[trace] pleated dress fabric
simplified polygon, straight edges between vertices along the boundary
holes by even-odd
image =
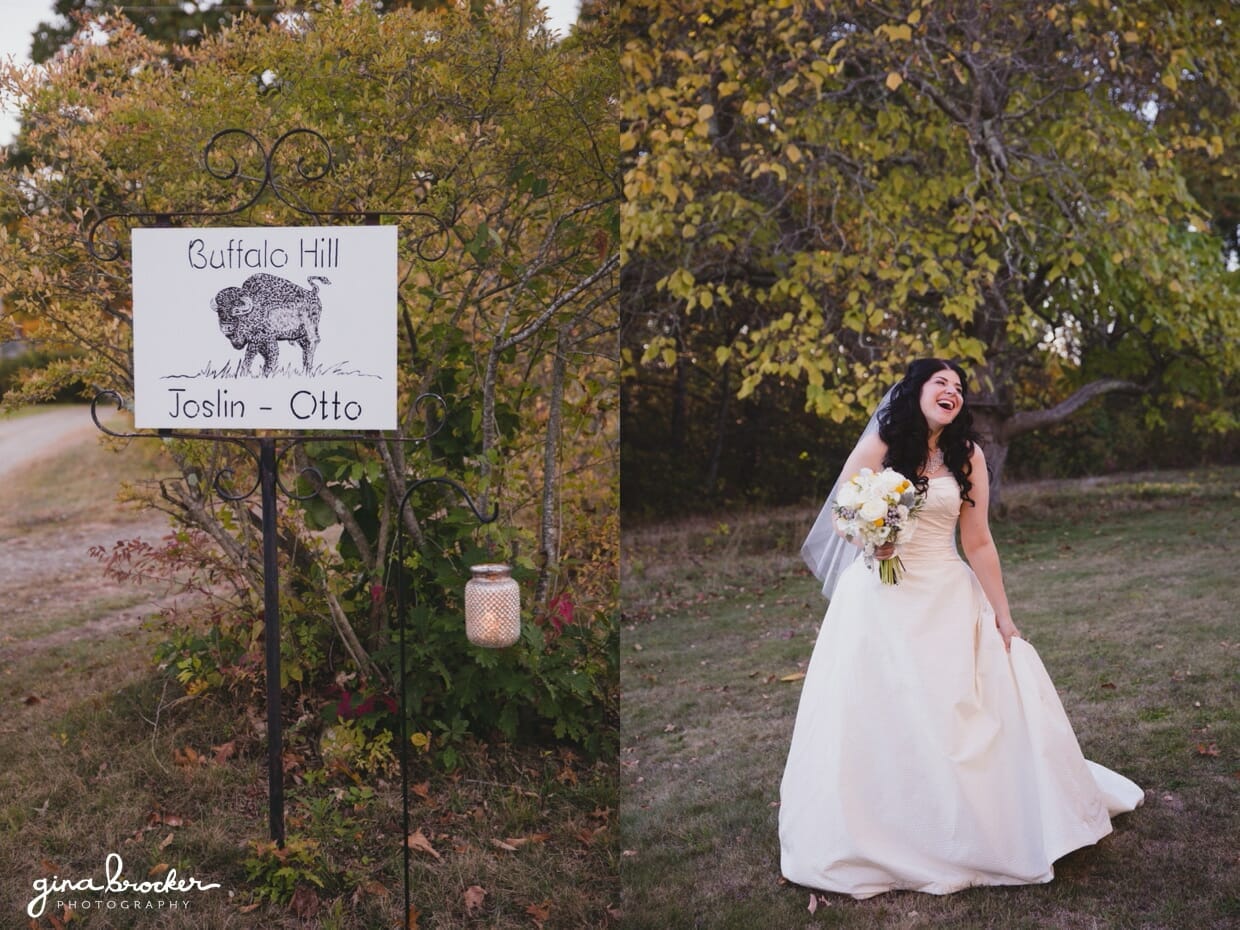
[[[899,888],[943,895],[972,886],[1042,883],[1053,879],[1053,862],[1072,850],[1095,843],[1112,830],[1110,817],[1140,805],[1144,792],[1130,780],[1084,758],[1061,703],[1034,647],[1016,638],[1008,654],[979,581],[955,549],[955,529],[961,506],[959,487],[951,474],[932,479],[913,537],[898,548],[905,571],[898,585],[885,585],[860,558],[844,572],[836,586],[807,670],[780,793],[779,827],[782,875],[797,885],[864,898]]]

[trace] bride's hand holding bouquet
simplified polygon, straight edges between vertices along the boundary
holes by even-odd
[[[872,568],[876,560],[881,581],[887,584],[897,584],[904,568],[898,556],[894,554],[894,544],[911,539],[915,524],[915,515],[925,502],[925,497],[908,478],[888,467],[877,473],[865,467],[859,473],[842,484],[832,505],[837,529],[849,541],[859,540],[867,566]]]

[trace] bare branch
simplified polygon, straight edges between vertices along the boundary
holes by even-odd
[[[1055,406],[1043,410],[1018,412],[1004,422],[1002,429],[1002,441],[1007,442],[1018,435],[1062,422],[1092,400],[1112,392],[1144,393],[1148,388],[1134,382],[1117,379],[1100,379],[1084,386]]]
[[[615,270],[619,264],[619,254],[614,253],[592,274],[575,285],[555,300],[533,321],[528,325],[497,345],[495,351],[502,352],[524,341],[537,332],[561,309]]]

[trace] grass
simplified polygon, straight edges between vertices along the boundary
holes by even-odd
[[[361,774],[328,768],[320,752],[317,702],[285,695],[286,852],[276,853],[267,843],[266,737],[262,711],[213,691],[191,700],[152,663],[152,632],[135,626],[105,637],[69,639],[32,649],[32,631],[17,625],[7,605],[0,622],[0,653],[17,642],[0,668],[0,870],[0,928],[57,927],[109,928],[377,930],[402,926],[400,780],[390,766]],[[563,748],[474,744],[456,772],[443,772],[422,755],[412,761],[411,830],[427,842],[412,852],[411,899],[417,928],[587,928],[612,926],[619,899],[615,764],[589,764]],[[63,539],[87,521],[124,536],[146,519],[110,501],[121,480],[168,472],[148,444],[133,443],[118,456],[90,440],[0,487],[0,531],[33,549]],[[177,894],[135,894],[128,898],[165,909],[82,908],[81,902],[106,897],[88,893],[50,895],[46,912],[34,923],[25,913],[40,878],[104,881],[105,861],[112,852],[122,857],[127,881],[159,880],[175,872],[221,888]],[[66,603],[41,618],[36,604],[24,620],[63,631],[113,609],[116,603],[76,584],[47,591]],[[263,894],[286,882],[299,889],[290,903],[274,903]],[[78,899],[79,909],[66,912],[56,901]],[[169,911],[169,900],[188,907]]]
[[[945,898],[898,891],[860,902],[838,895],[819,895],[810,914],[810,891],[784,883],[779,873],[778,788],[801,686],[789,677],[805,669],[825,603],[796,555],[802,535],[814,516],[812,507],[753,512],[631,530],[623,538],[622,873],[625,928],[939,928],[1068,928],[1223,929],[1240,923],[1240,869],[1233,838],[1240,834],[1240,718],[1237,713],[1238,607],[1235,566],[1240,538],[1240,468],[1009,487],[1006,516],[993,524],[1017,621],[1039,652],[1055,682],[1086,756],[1126,774],[1148,790],[1145,806],[1116,820],[1114,834],[1057,862],[1054,882],[1036,887],[971,889]]]
[[[268,375],[261,375],[264,363],[260,355],[254,359],[247,374],[240,373],[242,358],[230,359],[219,368],[210,360],[197,373],[178,375],[163,375],[169,379],[221,379],[230,380],[250,377],[289,378],[357,377],[378,378],[382,376],[347,367],[352,364],[348,359],[328,364],[313,363],[308,371],[302,366],[299,352],[294,348],[287,350],[298,360],[279,363]]]

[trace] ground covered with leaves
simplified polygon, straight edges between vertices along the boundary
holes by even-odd
[[[1240,865],[1233,838],[1240,830],[1240,715],[1235,561],[1240,541],[1240,470],[1232,468],[1014,486],[1006,490],[1007,516],[993,521],[1015,619],[1037,648],[1054,681],[1086,755],[1130,777],[1147,790],[1144,807],[1116,819],[1113,834],[1056,862],[1056,880],[1041,886],[975,889],[944,897],[901,892],[859,901],[789,885],[780,878],[777,828],[779,784],[805,668],[826,604],[796,555],[814,508],[751,512],[625,530],[623,571],[622,876],[626,928],[844,927],[1057,930],[1110,927],[1221,930],[1240,921]]]

